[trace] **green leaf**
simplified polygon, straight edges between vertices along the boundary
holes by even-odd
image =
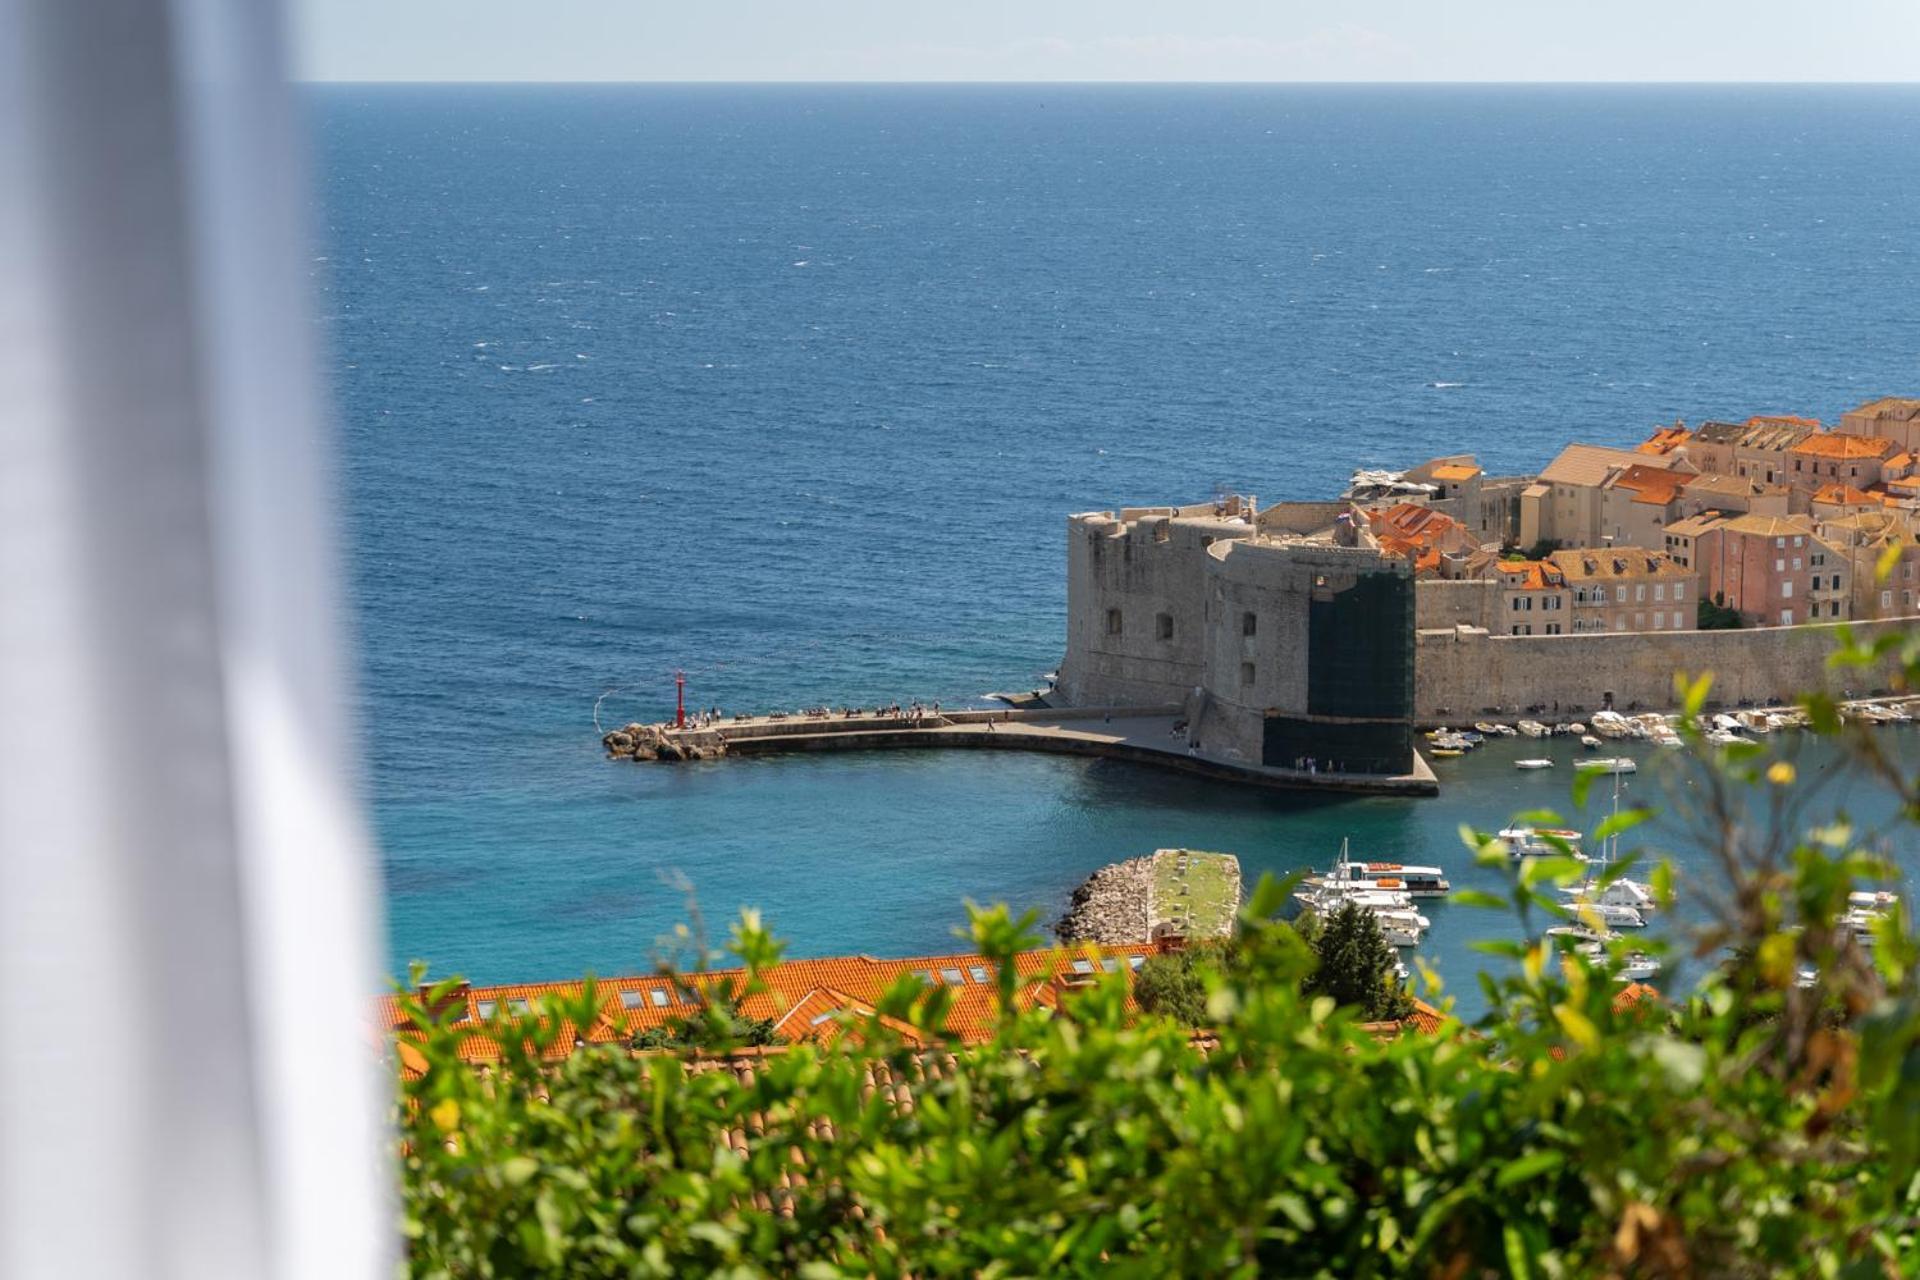
[[[1496,1187],[1503,1190],[1561,1167],[1565,1162],[1565,1158],[1559,1151],[1541,1150],[1524,1155],[1509,1162],[1501,1168],[1495,1178]]]
[[[1653,811],[1645,807],[1633,807],[1609,816],[1600,823],[1593,834],[1593,840],[1596,845],[1600,844],[1615,835],[1623,833],[1643,824],[1653,816]]]
[[[1479,908],[1487,908],[1504,910],[1508,904],[1505,900],[1487,892],[1471,889],[1463,889],[1452,891],[1447,900],[1451,904]]]

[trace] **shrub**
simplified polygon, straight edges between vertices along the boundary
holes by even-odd
[[[1504,898],[1457,892],[1450,909],[1493,906],[1517,912],[1534,941],[1483,944],[1510,964],[1479,977],[1490,1009],[1475,1026],[1383,1037],[1363,1027],[1376,987],[1350,983],[1316,955],[1373,954],[1358,930],[1334,920],[1310,946],[1273,917],[1290,886],[1263,880],[1243,915],[1240,942],[1222,959],[1141,977],[1158,1011],[1137,1012],[1122,973],[1103,975],[1053,1013],[1017,1002],[1010,957],[1037,940],[1003,909],[973,912],[968,937],[998,972],[996,1035],[977,1047],[943,1041],[946,989],[904,983],[831,1049],[807,1045],[746,1057],[595,1046],[546,1062],[557,1028],[600,1016],[593,993],[495,1024],[502,1060],[485,1074],[461,1064],[458,1047],[475,1029],[438,1020],[436,993],[406,1001],[422,1071],[405,1082],[396,1115],[408,1267],[415,1276],[910,1275],[1906,1276],[1920,1273],[1920,953],[1905,914],[1881,923],[1868,950],[1841,921],[1850,888],[1893,873],[1843,821],[1788,831],[1793,771],[1755,745],[1709,749],[1695,740],[1685,819],[1714,858],[1719,882],[1688,885],[1713,918],[1695,942],[1704,956],[1735,948],[1692,992],[1621,1008],[1612,957],[1558,952],[1537,928],[1565,917],[1556,888],[1584,872],[1567,858],[1509,861],[1493,840],[1470,836],[1477,856],[1508,874]],[[1920,811],[1920,785],[1863,735],[1856,769],[1896,790],[1909,820]],[[732,946],[752,973],[778,951],[750,917]],[[1197,1040],[1187,1023],[1196,978],[1205,991],[1210,1036]],[[1626,832],[1648,815],[1634,810],[1602,823],[1597,837]],[[1807,700],[1818,729],[1840,731],[1831,703]],[[1661,864],[1650,878],[1669,897],[1675,873]],[[1685,690],[1690,714],[1705,704],[1701,681]],[[1839,655],[1865,666],[1885,648]]]

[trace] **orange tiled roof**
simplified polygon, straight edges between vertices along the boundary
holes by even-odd
[[[1400,503],[1384,510],[1371,510],[1366,514],[1377,532],[1403,537],[1422,545],[1430,545],[1434,540],[1459,526],[1459,522],[1444,513],[1422,505],[1410,503]]]
[[[1453,463],[1442,463],[1432,468],[1431,474],[1435,479],[1453,481],[1463,481],[1471,479],[1482,474],[1482,469],[1477,465]]]
[[[1887,496],[1855,488],[1842,482],[1832,482],[1819,487],[1811,497],[1811,502],[1832,505],[1869,505],[1882,504]]]
[[[1654,455],[1664,455],[1685,444],[1692,436],[1692,432],[1683,426],[1657,428],[1651,436],[1635,448],[1635,452]]]
[[[951,992],[945,1030],[972,1044],[990,1039],[995,1030],[997,985],[992,964],[976,954],[961,953],[896,959],[856,956],[784,961],[761,972],[764,989],[739,1001],[744,1016],[772,1020],[780,1044],[829,1043],[860,1033],[859,1022],[873,1015],[879,998],[900,979],[911,974]],[[682,976],[678,983],[661,974],[612,978],[596,981],[597,1017],[584,1033],[571,1020],[563,1020],[544,1059],[568,1057],[581,1042],[611,1045],[697,1012],[700,994],[722,986],[738,989],[747,979],[743,968]],[[1063,993],[1112,972],[1130,978],[1147,957],[1173,949],[1177,942],[1100,946],[1077,944],[1020,953],[1014,957],[1016,1008],[1058,1008]],[[461,1060],[477,1064],[497,1062],[503,1055],[488,1025],[497,1015],[537,1012],[545,998],[578,999],[586,989],[583,981],[458,988],[445,999],[458,1024],[471,1024],[473,1030],[460,1039]],[[398,998],[385,995],[374,1002],[378,1032],[395,1038],[401,1073],[415,1077],[427,1066],[418,1049],[406,1041],[414,1029],[403,1019]],[[1422,1031],[1437,1031],[1446,1019],[1437,1009],[1416,1000],[1411,1025]],[[882,1018],[911,1044],[924,1044],[927,1037],[904,1022]]]
[[[1510,589],[1537,590],[1558,589],[1564,586],[1564,580],[1558,567],[1550,562],[1529,560],[1525,561],[1504,561],[1496,563],[1494,568],[1503,575],[1503,585]]]
[[[1690,474],[1636,464],[1619,472],[1609,483],[1609,487],[1625,489],[1634,492],[1634,502],[1664,506],[1671,503],[1688,482],[1695,477]]]
[[[1792,447],[1790,453],[1810,457],[1841,460],[1889,457],[1902,451],[1895,441],[1883,437],[1857,436],[1832,431],[1809,436]]]

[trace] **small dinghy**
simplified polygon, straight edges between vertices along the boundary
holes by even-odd
[[[1547,769],[1553,767],[1553,763],[1550,759],[1540,758],[1519,759],[1515,763],[1516,768],[1522,770],[1532,770]]]

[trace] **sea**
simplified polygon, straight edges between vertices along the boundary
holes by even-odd
[[[1457,831],[1568,800],[1573,744],[1549,744],[1561,768],[1518,773],[1527,742],[1441,762],[1438,800],[1267,795],[1116,763],[968,752],[808,756],[669,767],[607,761],[595,727],[670,715],[678,671],[690,706],[733,710],[937,700],[952,706],[1039,685],[1063,651],[1065,518],[1072,512],[1245,493],[1264,501],[1336,495],[1352,471],[1469,452],[1495,474],[1537,470],[1567,441],[1625,445],[1670,422],[1791,412],[1828,420],[1869,397],[1920,390],[1920,89],[1791,87],[643,86],[317,86],[306,90],[316,184],[312,277],[336,412],[368,797],[378,841],[389,963],[495,983],[643,970],[755,908],[795,955],[954,950],[968,900],[1057,917],[1074,885],[1100,865],[1169,845],[1233,851],[1251,878],[1355,855],[1444,864],[1458,883],[1498,889],[1501,872],[1472,865]],[[1510,917],[1437,903],[1422,957],[1471,1009],[1481,939],[1519,931]],[[1889,806],[1802,742],[1802,791],[1875,825]],[[1633,776],[1626,803],[1698,800],[1697,787],[1665,756]],[[1708,860],[1671,819],[1650,842],[1709,887]],[[1589,825],[1613,803],[1603,785],[1576,821]]]

